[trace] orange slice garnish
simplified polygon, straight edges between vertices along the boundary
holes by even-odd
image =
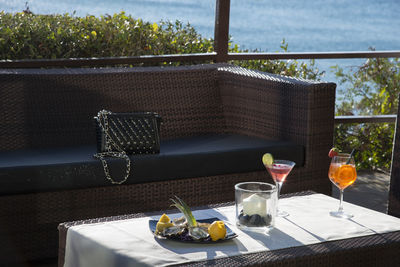
[[[355,167],[352,165],[351,165],[345,164],[347,165],[342,165],[337,171],[336,175],[335,180],[341,184],[351,185],[356,179],[357,176]]]

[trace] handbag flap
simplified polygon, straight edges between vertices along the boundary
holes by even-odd
[[[107,136],[99,126],[96,130],[101,131],[101,136],[98,136],[99,141],[101,142],[100,149],[101,152],[107,151],[107,145],[109,145],[111,151],[124,151],[129,154],[152,154],[159,153],[160,149],[159,133],[159,129],[161,122],[161,118],[158,114],[149,112],[142,112],[138,113],[114,113],[108,114],[105,123],[107,131]]]

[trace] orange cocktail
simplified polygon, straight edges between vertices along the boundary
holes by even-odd
[[[334,211],[330,212],[331,216],[342,218],[346,218],[348,219],[353,217],[353,215],[343,212],[343,192],[345,188],[354,183],[357,177],[357,174],[355,166],[355,162],[352,154],[346,154],[342,153],[333,157],[331,161],[330,167],[328,172],[328,176],[332,183],[338,187],[340,191],[340,200],[339,207],[338,211]]]
[[[330,179],[338,188],[342,190],[354,183],[357,177],[356,169],[354,165],[350,164],[332,163],[330,166],[328,175]]]

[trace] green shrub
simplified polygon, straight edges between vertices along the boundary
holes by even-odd
[[[2,12],[0,14],[0,59],[43,59],[66,58],[131,56],[191,53],[203,53],[213,51],[213,40],[201,37],[190,24],[184,25],[178,21],[174,23],[170,22],[151,23],[136,19],[122,12],[118,14],[98,17],[93,16],[77,17],[68,14],[60,15],[38,15],[22,13],[11,14]]]
[[[337,66],[335,67],[336,75],[340,79],[340,84],[345,85],[339,91],[342,96],[337,103],[337,115],[376,115],[397,114],[398,98],[400,91],[400,63],[399,59],[377,58],[379,59],[367,59],[363,65],[352,69],[347,72]],[[349,124],[337,125],[335,131],[335,145],[344,151],[349,151],[354,148],[358,150],[356,157],[356,161],[360,168],[389,170],[391,163],[394,129],[394,124],[382,123],[366,123],[357,125]]]

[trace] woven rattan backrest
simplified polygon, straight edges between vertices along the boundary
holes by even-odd
[[[393,151],[392,159],[391,174],[390,182],[389,197],[388,210],[388,214],[393,215],[400,218],[400,124],[399,120],[400,116],[400,107],[398,111],[396,124],[395,131]],[[400,100],[399,103],[400,106]]]
[[[303,145],[307,144],[309,137],[308,129],[312,129],[313,133],[318,132],[321,127],[321,123],[333,128],[334,106],[334,96],[335,84],[281,76],[234,66],[228,65],[219,67],[219,78],[221,94],[228,131],[232,131],[262,137],[267,136],[272,139],[285,140],[290,140]],[[333,137],[328,134],[321,134],[322,142],[331,143]],[[321,105],[329,108],[330,121],[326,120],[326,110],[319,112]],[[313,95],[317,90],[321,99],[314,99]],[[309,123],[310,118],[313,124]]]
[[[92,118],[101,108],[117,112],[148,111],[158,112],[163,117],[163,125],[161,131],[161,139],[188,136],[201,133],[216,132],[224,132],[225,126],[217,80],[216,67],[212,65],[203,66],[173,67],[115,68],[103,69],[74,69],[0,70],[0,113],[2,117],[0,123],[0,151],[28,148],[40,148],[60,146],[65,146],[95,143],[95,132]]]

